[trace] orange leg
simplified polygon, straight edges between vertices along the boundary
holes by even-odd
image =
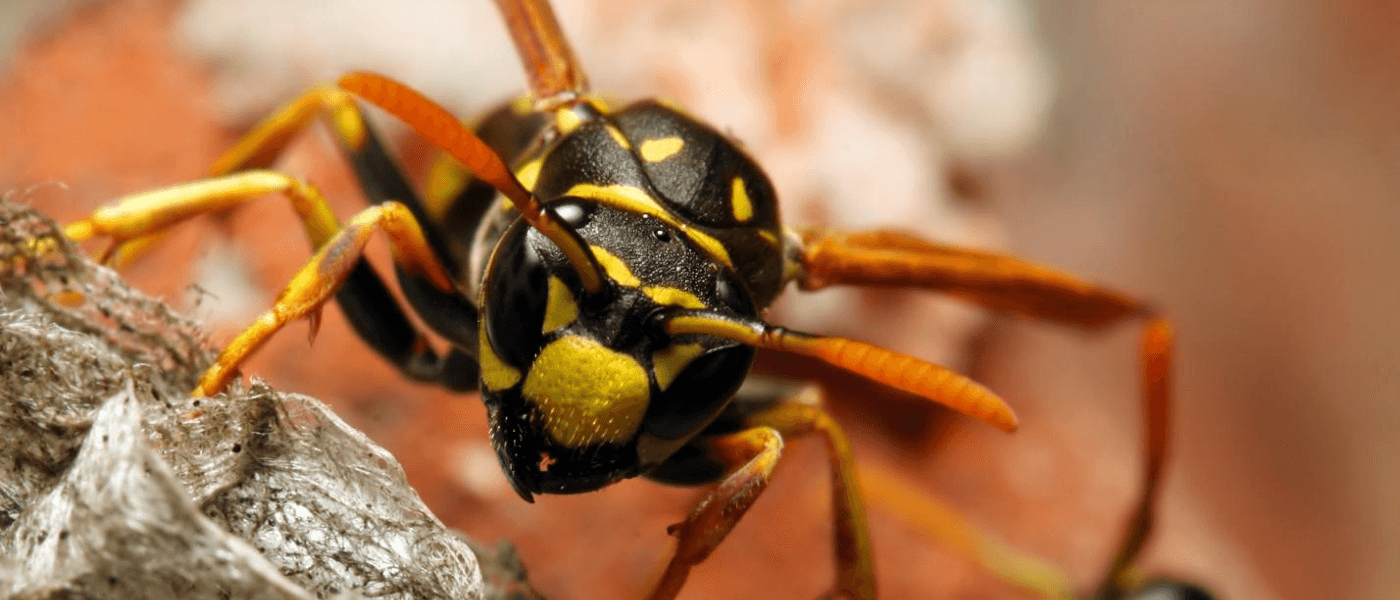
[[[1143,371],[1146,384],[1144,424],[1145,445],[1141,492],[1130,518],[1128,527],[1111,563],[1101,581],[1097,597],[1110,597],[1137,588],[1140,583],[1132,569],[1133,564],[1152,531],[1154,524],[1161,477],[1164,469],[1170,429],[1170,351],[1172,347],[1172,331],[1166,320],[1155,318],[1149,322],[1143,337]]]
[[[854,455],[849,440],[837,422],[821,408],[821,390],[816,386],[808,386],[795,400],[776,403],[772,407],[749,418],[749,423],[761,423],[772,427],[789,439],[813,433],[820,434],[825,441],[832,475],[833,529],[837,581],[831,597],[867,600],[875,598],[873,554],[864,499],[859,485]]]
[[[1117,322],[1124,318],[1151,312],[1144,304],[1131,298],[1082,281],[1066,273],[1003,255],[936,244],[899,232],[874,231],[850,234],[824,234],[804,231],[798,282],[803,289],[813,290],[832,285],[851,285],[906,288],[912,287],[948,293],[991,307],[1058,322],[1092,328]]]
[[[715,459],[724,464],[738,467],[724,480],[707,494],[684,521],[669,528],[668,532],[678,538],[677,549],[660,580],[649,596],[648,600],[669,600],[675,598],[683,586],[692,567],[705,560],[728,534],[767,486],[783,446],[782,436],[771,427],[756,427],[739,432],[712,438],[708,445]]]
[[[396,202],[386,202],[361,211],[319,248],[312,258],[293,278],[279,295],[273,307],[228,344],[194,389],[193,396],[209,396],[222,390],[234,376],[238,365],[265,343],[270,336],[290,321],[304,317],[311,318],[313,336],[318,323],[319,309],[344,283],[359,260],[372,233],[382,231],[389,240],[395,263],[412,275],[422,276],[442,291],[456,293],[455,285],[426,242],[419,224],[405,206]]]
[[[882,287],[913,287],[950,293],[990,307],[1084,328],[1102,328],[1134,316],[1146,318],[1141,356],[1143,365],[1145,442],[1143,484],[1127,530],[1097,592],[1101,594],[1119,592],[1132,588],[1131,567],[1152,529],[1169,428],[1172,331],[1168,322],[1145,303],[1082,281],[1070,275],[1008,256],[935,244],[902,233],[878,232],[828,235],[815,232],[804,233],[797,280],[804,289],[816,289],[830,285],[858,285]]]
[[[781,451],[783,440],[815,433],[820,434],[826,443],[832,477],[832,489],[836,582],[829,596],[865,600],[874,599],[875,589],[871,544],[864,503],[858,485],[854,457],[848,440],[839,426],[820,406],[820,389],[811,385],[793,398],[775,401],[742,418],[744,431],[700,440],[698,444],[708,452],[709,459],[732,469],[732,473],[700,502],[685,521],[670,529],[679,538],[677,552],[649,599],[672,599],[681,588],[691,568],[705,559],[724,538],[766,486]]]

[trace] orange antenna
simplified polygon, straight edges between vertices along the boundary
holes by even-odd
[[[587,78],[563,35],[560,27],[549,4],[543,0],[497,0],[497,4],[504,18],[528,76],[531,89],[538,98],[546,100],[564,93],[584,94],[588,88]]]
[[[516,179],[499,156],[477,136],[443,108],[411,88],[384,76],[370,73],[352,73],[341,77],[339,86],[401,119],[432,144],[454,157],[476,177],[495,188],[510,201],[528,223],[548,238],[559,248],[578,274],[585,290],[593,294],[602,288],[602,270],[595,256],[575,231],[560,221],[552,210],[545,206]]]
[[[702,334],[733,340],[750,346],[812,357],[885,385],[921,396],[1009,432],[1017,428],[1017,418],[1006,403],[983,386],[950,369],[880,347],[846,338],[817,336],[770,325],[764,322],[707,311],[674,311],[665,321],[665,330],[669,335]]]

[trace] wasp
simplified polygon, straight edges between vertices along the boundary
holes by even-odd
[[[787,440],[812,434],[822,439],[830,459],[836,572],[831,595],[867,599],[877,595],[866,510],[849,440],[823,407],[820,388],[770,394],[744,389],[757,349],[802,356],[949,407],[1011,432],[1018,426],[1015,414],[995,393],[948,368],[857,340],[796,331],[764,321],[765,311],[788,286],[811,290],[836,285],[918,289],[948,293],[989,307],[1092,330],[1135,318],[1146,321],[1142,355],[1148,404],[1165,407],[1173,333],[1167,321],[1143,301],[1010,256],[947,246],[895,231],[844,232],[784,227],[775,191],[760,166],[734,140],[665,102],[646,100],[617,108],[594,94],[545,0],[497,0],[530,82],[528,93],[469,126],[414,90],[379,74],[353,73],[304,93],[257,126],[214,163],[211,178],[131,196],[65,227],[72,239],[108,238],[104,260],[138,252],[176,223],[274,192],[288,198],[315,252],[263,314],[227,344],[192,392],[198,397],[219,393],[237,376],[239,366],[285,324],[307,317],[315,331],[322,306],[334,298],[364,342],[410,379],[482,395],[495,454],[511,486],[525,502],[540,494],[587,493],[638,476],[667,484],[712,486],[682,522],[670,528],[678,545],[649,597],[674,598],[692,570],[714,550],[767,487]],[[321,119],[330,124],[371,205],[342,224],[314,184],[268,169],[298,133]],[[420,195],[365,118],[360,102],[377,106],[406,123],[470,174],[447,192]],[[378,233],[388,240],[405,308],[364,258],[365,244]],[[440,353],[410,318],[410,312],[450,346]]]

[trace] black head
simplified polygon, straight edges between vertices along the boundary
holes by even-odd
[[[701,308],[750,317],[755,311],[749,293],[729,269],[719,266],[678,231],[653,216],[616,209],[587,199],[566,197],[550,203],[556,215],[585,241],[607,277],[601,292],[583,293],[576,271],[549,240],[520,220],[503,234],[490,261],[482,288],[483,328],[480,351],[483,395],[490,416],[492,440],[509,480],[527,501],[535,493],[571,493],[591,491],[654,468],[708,424],[721,411],[747,374],[755,351],[736,342],[704,335],[668,336],[660,325],[665,315],[676,310]]]

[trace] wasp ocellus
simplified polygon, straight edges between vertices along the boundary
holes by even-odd
[[[1079,327],[1100,328],[1134,317],[1148,320],[1143,356],[1149,401],[1164,403],[1172,334],[1165,321],[1140,301],[1008,256],[940,245],[897,231],[842,232],[789,228],[782,223],[775,190],[761,168],[734,140],[669,104],[650,100],[617,107],[593,95],[547,4],[539,0],[499,1],[530,81],[529,93],[485,116],[472,129],[416,92],[379,74],[355,73],[305,93],[256,127],[216,163],[210,179],[131,196],[67,227],[70,238],[109,237],[107,259],[138,250],[162,231],[197,214],[219,211],[272,191],[288,197],[316,251],[266,312],[229,343],[193,393],[216,394],[236,376],[238,367],[279,329],[296,318],[315,318],[333,296],[360,337],[407,377],[459,392],[480,391],[489,417],[491,442],[507,478],[519,497],[586,492],[639,476],[666,483],[713,486],[684,520],[671,529],[679,543],[650,597],[674,598],[694,566],[713,551],[767,486],[786,440],[813,434],[824,440],[831,464],[837,596],[875,597],[873,558],[859,480],[847,436],[822,407],[820,388],[773,394],[742,390],[758,349],[803,356],[961,411],[1008,431],[1017,419],[994,393],[948,368],[863,342],[790,330],[764,320],[766,309],[789,285],[811,290],[836,285],[914,288],[945,292],[988,306]],[[298,132],[322,118],[331,125],[371,206],[342,224],[314,185],[268,169]],[[361,101],[384,108],[452,158],[466,176],[437,195],[416,191],[362,114]],[[388,239],[404,307],[363,257],[364,246],[376,232]],[[451,346],[441,353],[413,323],[410,312]]]

